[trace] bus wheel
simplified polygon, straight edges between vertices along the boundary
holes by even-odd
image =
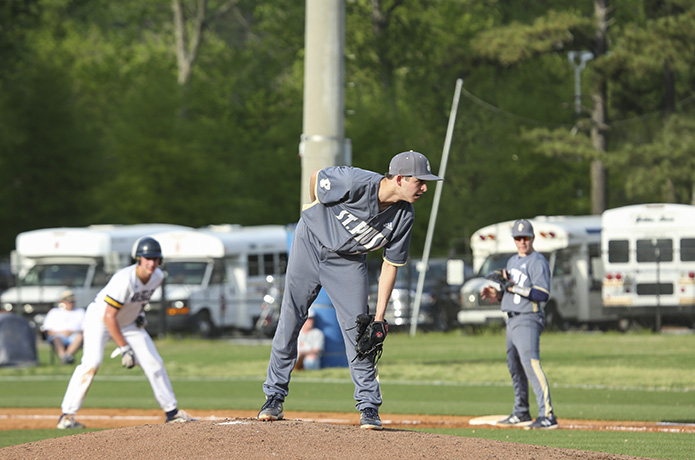
[[[555,304],[554,303],[550,303],[545,306],[546,329],[550,331],[567,330],[567,325],[559,313]]]
[[[195,321],[196,329],[199,335],[203,338],[210,338],[214,336],[215,332],[215,328],[210,317],[209,312],[205,310],[206,311],[200,311],[195,317]]]

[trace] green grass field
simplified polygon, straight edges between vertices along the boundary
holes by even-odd
[[[670,335],[642,332],[629,334],[607,333],[545,333],[541,343],[543,367],[550,381],[554,407],[558,418],[610,420],[634,420],[695,423],[695,334]],[[508,414],[512,409],[513,394],[506,366],[504,334],[500,331],[471,336],[456,331],[446,334],[421,334],[413,338],[403,333],[389,334],[379,369],[384,401],[382,413],[458,415]],[[175,339],[157,340],[158,348],[167,365],[180,406],[187,409],[258,410],[264,398],[261,388],[271,345],[252,341]],[[533,432],[477,428],[448,430],[422,430],[454,435],[664,459],[694,459],[695,434],[570,431]],[[41,366],[21,369],[0,369],[1,398],[0,407],[59,407],[73,367],[48,364],[48,347],[43,343],[39,347]],[[328,368],[313,373],[294,374],[285,408],[290,411],[327,411],[354,412],[353,387],[347,368]],[[83,407],[108,408],[157,408],[149,386],[141,371],[121,369],[119,360],[108,360],[108,354]],[[63,435],[59,430],[0,431],[0,447]]]

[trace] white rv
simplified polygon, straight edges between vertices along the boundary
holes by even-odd
[[[261,314],[261,307],[267,287],[267,277],[280,275],[285,272],[287,262],[288,236],[286,227],[278,225],[242,227],[237,225],[216,225],[193,230],[165,232],[153,235],[161,245],[164,258],[163,268],[166,272],[164,296],[165,310],[161,310],[161,290],[156,291],[148,308],[148,327],[152,332],[177,331],[190,331],[208,337],[223,329],[251,331]]]
[[[605,272],[602,291],[604,308],[629,319],[652,324],[662,317],[692,325],[695,311],[695,206],[676,204],[639,204],[607,210],[602,217],[602,249]]]
[[[549,300],[545,303],[546,323],[549,328],[565,328],[572,324],[597,324],[617,320],[614,316],[604,313],[601,302],[601,282],[603,275],[600,253],[601,216],[538,216],[530,220],[534,227],[535,234],[534,249],[544,254],[549,262],[551,273],[551,291]],[[474,268],[479,275],[464,284],[461,290],[461,309],[458,315],[459,323],[463,325],[480,325],[496,322],[503,323],[507,317],[501,312],[499,302],[493,299],[480,300],[480,292],[484,286],[495,283],[484,278],[493,270],[506,268],[507,259],[518,252],[510,234],[514,220],[482,227],[471,236]]]
[[[61,293],[68,288],[75,292],[77,307],[85,307],[93,300],[95,295],[108,281],[114,272],[130,263],[133,244],[142,236],[166,230],[187,228],[182,226],[163,224],[140,224],[136,225],[96,225],[80,228],[47,228],[20,233],[16,238],[16,248],[12,253],[12,268],[16,275],[16,286],[3,292],[0,297],[0,304],[5,311],[12,311],[25,316],[37,326],[41,324],[46,313],[58,300]]]

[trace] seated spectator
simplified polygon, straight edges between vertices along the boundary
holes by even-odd
[[[47,336],[48,342],[52,345],[63,364],[70,364],[74,363],[74,355],[82,345],[82,327],[85,311],[83,308],[75,309],[75,297],[72,291],[64,291],[56,307],[52,308],[48,313],[42,327]]]
[[[323,332],[319,329],[314,327],[314,310],[312,306],[308,313],[308,317],[299,333],[298,340],[298,355],[295,369],[300,370],[316,370],[321,368],[321,356],[324,350],[325,338]]]

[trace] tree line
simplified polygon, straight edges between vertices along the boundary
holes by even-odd
[[[512,2],[485,0],[346,0],[345,134],[352,141],[353,165],[385,173],[391,155],[410,148],[427,154],[437,172],[457,77],[464,80],[433,246],[433,255],[466,254],[468,237],[479,227],[496,221],[540,215],[600,213],[604,209],[637,202],[693,202],[695,174],[694,64],[695,6],[689,0],[521,0]],[[118,0],[5,0],[0,7],[0,112],[0,254],[10,253],[17,232],[38,228],[109,223],[164,222],[195,226],[217,223],[259,224],[296,222],[300,192],[298,147],[302,126],[304,2],[281,0]],[[418,205],[413,252],[422,251],[433,193]],[[574,90],[580,61],[568,59],[570,52],[592,54],[580,72],[579,94]]]

